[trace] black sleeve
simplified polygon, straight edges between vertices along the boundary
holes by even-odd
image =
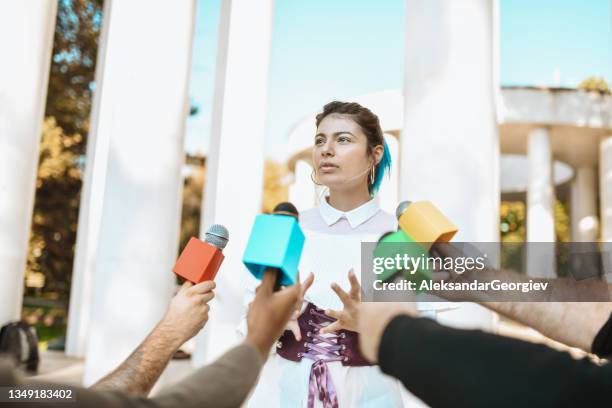
[[[600,357],[606,357],[612,355],[612,314],[607,322],[603,326],[595,337],[592,346],[592,352]]]
[[[407,389],[432,407],[490,407],[521,406],[552,407],[579,406],[612,407],[612,365],[598,366],[587,359],[575,360],[567,353],[556,351],[545,346],[473,330],[460,330],[442,326],[429,319],[417,319],[406,316],[398,316],[391,321],[383,333],[379,350],[379,361],[382,371],[399,379]]]

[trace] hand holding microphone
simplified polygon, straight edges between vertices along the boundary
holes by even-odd
[[[272,214],[261,214],[256,217],[243,257],[243,262],[256,279],[261,280],[265,271],[270,270],[275,271],[277,278],[274,288],[275,292],[282,286],[292,285],[296,283],[298,272],[298,267],[305,239],[304,235],[298,223],[298,210],[290,203],[282,203],[276,206]]]
[[[273,290],[277,276],[275,272],[271,270],[267,270],[263,273],[260,287],[256,291],[256,295],[253,301],[249,306],[247,317],[248,333],[244,343],[249,344],[256,348],[260,353],[265,361],[269,352],[275,342],[283,332],[301,292],[301,286],[299,281],[294,285],[276,292]]]
[[[273,289],[276,293],[282,286],[292,285],[300,282],[297,269],[304,243],[304,235],[298,223],[298,212],[293,204],[285,202],[277,205],[271,215],[259,215],[255,220],[243,258],[243,262],[256,278],[261,280],[263,275],[268,272],[275,276],[275,283]],[[300,314],[305,293],[312,284],[314,276],[311,272],[301,287],[294,311],[287,324],[286,329],[291,331],[297,340],[301,339],[300,329],[297,320]]]
[[[214,279],[224,259],[222,252],[229,240],[229,234],[226,228],[222,225],[218,224],[214,224],[206,231],[204,242],[194,237],[192,237],[182,252],[174,266],[173,270],[177,275],[190,282],[196,284]]]
[[[386,269],[380,274],[380,278],[385,281],[393,278],[399,271],[403,271],[405,277],[418,282],[424,279],[432,279],[432,271],[427,262],[432,247],[438,243],[449,242],[458,230],[430,201],[411,202],[403,201],[397,207],[396,214],[398,221],[398,231],[388,233],[383,235],[374,251],[374,256],[378,258],[393,258],[399,260],[403,260],[405,265],[411,265],[411,269],[399,268],[395,265]],[[416,263],[408,263],[409,260],[416,260]]]
[[[213,280],[217,273],[224,258],[222,251],[228,243],[229,235],[227,230],[223,225],[215,224],[210,227],[205,235],[204,241],[192,237],[182,252],[173,268],[174,273],[186,280],[171,302],[168,309],[160,324],[160,329],[168,329],[169,336],[173,337],[180,345],[198,333],[207,322],[210,308],[208,304],[214,297],[213,290],[216,286]]]
[[[204,281],[195,285],[186,280],[171,301],[167,311],[159,325],[160,329],[167,328],[169,334],[176,342],[175,347],[178,347],[198,333],[208,321],[208,315],[210,308],[209,303],[215,296],[213,291],[216,286],[215,282],[211,281]]]

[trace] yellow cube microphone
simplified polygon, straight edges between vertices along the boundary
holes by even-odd
[[[416,202],[404,201],[397,206],[396,215],[398,220],[399,228],[416,242],[421,244],[427,252],[430,250],[432,245],[438,242],[449,242],[457,232],[458,228],[436,207],[429,201],[418,201]]]

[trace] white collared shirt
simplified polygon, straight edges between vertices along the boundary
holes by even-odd
[[[305,300],[314,304],[320,308],[342,310],[342,304],[338,297],[330,287],[331,282],[335,282],[349,292],[348,269],[353,268],[359,281],[361,265],[361,242],[376,242],[383,233],[397,228],[395,217],[381,210],[375,198],[350,211],[344,212],[334,208],[322,197],[318,207],[300,212],[299,219],[300,225],[306,237],[300,263],[300,278],[304,280],[309,271],[315,274],[315,280],[305,295]],[[402,395],[406,394],[398,380],[383,374],[377,366],[343,366],[341,362],[327,363],[328,370],[336,389],[339,405],[360,408],[402,408]],[[280,357],[273,350],[261,373],[260,378],[247,404],[249,408],[274,408],[291,407],[306,408],[308,404],[308,385],[313,361],[305,358],[297,363]],[[315,398],[315,407],[320,407],[321,403]]]
[[[300,213],[300,224],[303,229],[324,233],[333,234],[352,234],[381,235],[386,232],[397,230],[397,222],[394,216],[381,210],[375,197],[351,211],[342,211],[335,208],[328,203],[326,194],[319,201],[319,206]]]
[[[342,305],[336,294],[330,288],[330,284],[334,282],[348,290],[348,281],[347,272],[352,268],[360,281],[361,274],[361,243],[366,242],[377,242],[382,234],[397,230],[397,222],[394,216],[380,209],[377,200],[374,198],[358,207],[349,211],[342,211],[335,208],[327,202],[327,196],[322,196],[319,201],[319,206],[299,213],[299,221],[306,238],[299,268],[304,277],[309,271],[315,273],[315,281],[304,297],[309,301],[322,308],[341,309]]]

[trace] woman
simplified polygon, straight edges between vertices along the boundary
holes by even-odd
[[[347,270],[352,269],[348,278],[355,283],[359,275],[361,242],[375,242],[382,233],[398,228],[395,217],[381,210],[375,198],[375,194],[391,164],[390,155],[384,140],[378,117],[360,104],[335,101],[325,105],[322,112],[315,117],[317,127],[312,155],[313,168],[312,179],[314,183],[328,187],[320,198],[319,206],[301,213],[300,224],[306,239],[299,270],[314,272],[314,282],[310,275],[303,285],[305,289],[303,306],[278,342],[276,349],[263,370],[258,384],[249,402],[251,407],[402,407],[401,385],[395,380],[381,373],[378,367],[369,365],[359,352],[357,333],[343,329],[333,317],[342,306],[336,295],[339,289],[333,282],[345,282]]]

